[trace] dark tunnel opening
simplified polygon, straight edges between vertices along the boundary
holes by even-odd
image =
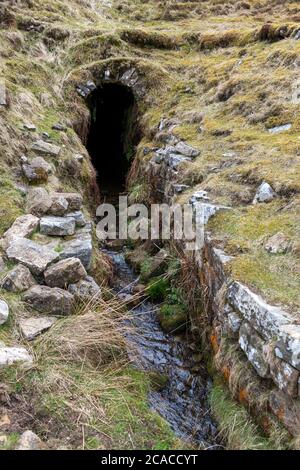
[[[91,157],[92,162],[97,172],[97,180],[102,196],[107,195],[115,195],[122,192],[126,189],[126,179],[139,137],[137,125],[137,108],[134,95],[131,89],[124,85],[117,83],[106,83],[96,89],[91,95],[90,100],[91,123],[87,143],[87,148]]]

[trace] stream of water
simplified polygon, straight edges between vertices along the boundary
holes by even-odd
[[[186,335],[175,336],[164,332],[157,321],[156,310],[158,306],[145,300],[133,309],[131,313],[131,321],[135,331],[129,338],[130,342],[133,347],[128,353],[136,367],[143,370],[159,372],[168,378],[166,386],[158,391],[150,391],[149,396],[149,401],[151,408],[160,414],[169,424],[177,436],[197,445],[201,448],[210,449],[220,448],[217,436],[217,428],[211,416],[207,397],[211,386],[211,382],[205,369],[199,358],[188,342]],[[131,268],[126,262],[122,253],[109,250],[103,250],[111,259],[114,265],[115,273],[113,288],[119,294],[131,294],[133,287],[139,280]]]

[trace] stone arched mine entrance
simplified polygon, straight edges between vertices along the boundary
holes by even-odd
[[[115,195],[124,191],[126,183],[126,178],[139,138],[139,134],[137,124],[137,104],[133,93],[130,87],[118,82],[109,82],[101,84],[92,91],[89,95],[87,101],[90,112],[90,123],[86,146],[91,158],[92,163],[97,173],[97,181],[102,195]]]

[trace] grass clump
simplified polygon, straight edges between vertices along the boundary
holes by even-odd
[[[214,383],[209,398],[212,411],[218,423],[221,438],[226,442],[226,448],[230,450],[272,450],[274,447],[269,439],[263,437],[258,426],[253,423],[246,409],[232,400],[227,390],[221,383]]]

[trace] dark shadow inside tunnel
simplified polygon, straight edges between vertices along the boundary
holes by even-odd
[[[137,126],[137,107],[132,90],[128,87],[119,83],[106,83],[99,87],[91,94],[89,103],[91,115],[91,121],[89,133],[87,141],[87,147],[94,166],[97,172],[97,180],[101,194],[116,194],[124,191],[126,184],[126,178],[139,138],[139,134]]]

